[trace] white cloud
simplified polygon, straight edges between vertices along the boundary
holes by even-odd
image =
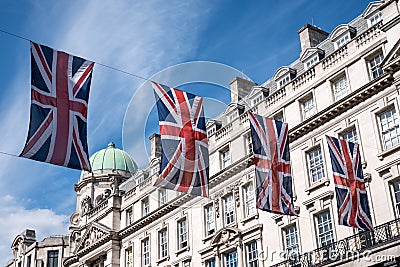
[[[26,229],[35,229],[37,241],[41,241],[45,236],[67,234],[67,227],[69,220],[69,216],[56,214],[51,209],[27,209],[18,204],[18,200],[10,195],[6,195],[0,199],[0,229],[4,229],[0,233],[0,258],[4,262],[0,262],[4,267],[7,261],[12,258],[11,245],[15,237]]]

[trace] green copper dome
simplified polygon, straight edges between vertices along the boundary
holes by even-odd
[[[129,172],[133,174],[137,171],[137,165],[129,155],[128,153],[115,147],[115,144],[111,141],[106,148],[98,151],[91,156],[89,160],[93,171],[100,170],[120,170]]]

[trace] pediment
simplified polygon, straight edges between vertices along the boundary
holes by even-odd
[[[227,227],[220,229],[214,236],[210,242],[211,246],[224,245],[228,246],[236,239],[241,237],[241,233],[237,228],[231,227]]]
[[[230,103],[227,107],[224,112],[225,115],[227,115],[235,111],[236,110],[244,110],[244,106],[241,105],[237,103]]]
[[[112,233],[112,229],[111,229],[106,226],[96,222],[92,222],[87,228],[83,235],[81,236],[80,241],[75,250],[75,253],[79,251],[87,248],[95,244],[105,240]]]
[[[384,59],[381,64],[382,68],[386,71],[391,71],[391,69],[395,69],[397,68],[396,65],[398,66],[400,61],[400,38],[389,52]]]
[[[295,70],[287,66],[283,66],[279,68],[275,73],[273,77],[273,78],[275,81],[280,80],[278,79],[289,73],[295,74]]]
[[[329,38],[332,41],[340,37],[344,34],[348,32],[353,33],[355,32],[355,28],[346,24],[342,24],[338,26],[332,31],[332,32]]]
[[[269,89],[264,87],[258,86],[254,86],[251,90],[248,95],[249,100],[250,99],[256,95],[257,95],[261,92],[265,94],[268,94],[269,90]]]
[[[384,2],[385,1],[377,1],[369,3],[367,7],[362,14],[363,19],[364,18],[367,18],[373,14]]]
[[[308,48],[301,54],[300,59],[301,62],[305,62],[306,60],[310,58],[317,53],[322,54],[325,52],[322,49],[314,47],[310,47],[312,48]]]

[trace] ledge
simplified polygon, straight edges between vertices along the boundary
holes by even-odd
[[[168,256],[161,258],[156,261],[157,265],[159,265],[161,263],[170,259],[169,254]]]
[[[310,194],[310,192],[316,190],[316,189],[324,186],[328,186],[330,184],[330,180],[326,177],[325,177],[321,179],[316,182],[315,182],[311,185],[305,189],[305,192],[308,194]]]
[[[397,145],[387,150],[381,152],[377,154],[378,159],[381,160],[382,160],[387,156],[399,150],[400,150],[400,144]]]
[[[190,251],[190,247],[188,244],[187,246],[180,249],[175,252],[175,256],[177,256],[182,253],[185,252],[186,252]]]
[[[259,214],[257,212],[253,214],[246,217],[241,220],[240,219],[240,223],[242,223],[242,225],[245,225],[246,223],[247,222],[254,219],[258,219],[259,218]]]

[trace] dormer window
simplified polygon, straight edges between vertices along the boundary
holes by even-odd
[[[324,52],[322,49],[317,48],[313,47],[314,48],[309,48],[307,49],[301,54],[300,61],[304,63],[304,67],[306,71],[315,65],[323,58]]]
[[[342,25],[337,26],[330,36],[330,40],[334,43],[335,50],[340,48],[347,44],[355,35],[356,31],[355,28],[350,26],[346,24],[342,24]]]
[[[383,3],[384,5],[384,1],[376,1],[370,3],[365,10],[362,15],[363,18],[367,20],[368,26],[368,27],[372,27],[374,25],[378,23],[382,20],[382,14],[379,8]]]
[[[368,19],[368,25],[371,26],[375,25],[376,24],[382,20],[382,13],[379,11],[377,12]]]
[[[274,75],[273,79],[276,81],[278,89],[283,87],[291,81],[295,76],[296,71],[294,69],[287,67],[282,67],[278,69]]]
[[[244,106],[241,105],[236,103],[232,103],[226,108],[225,112],[224,112],[227,118],[228,123],[232,122],[233,121],[237,118],[242,114],[243,114],[244,110]]]
[[[264,100],[269,94],[269,88],[261,86],[254,86],[250,92],[248,96],[248,98],[251,102],[252,106],[256,106],[256,105]]]
[[[209,120],[208,122],[207,120],[206,126],[207,130],[207,134],[209,137],[213,135],[217,131],[221,128],[221,122],[214,120]]]

